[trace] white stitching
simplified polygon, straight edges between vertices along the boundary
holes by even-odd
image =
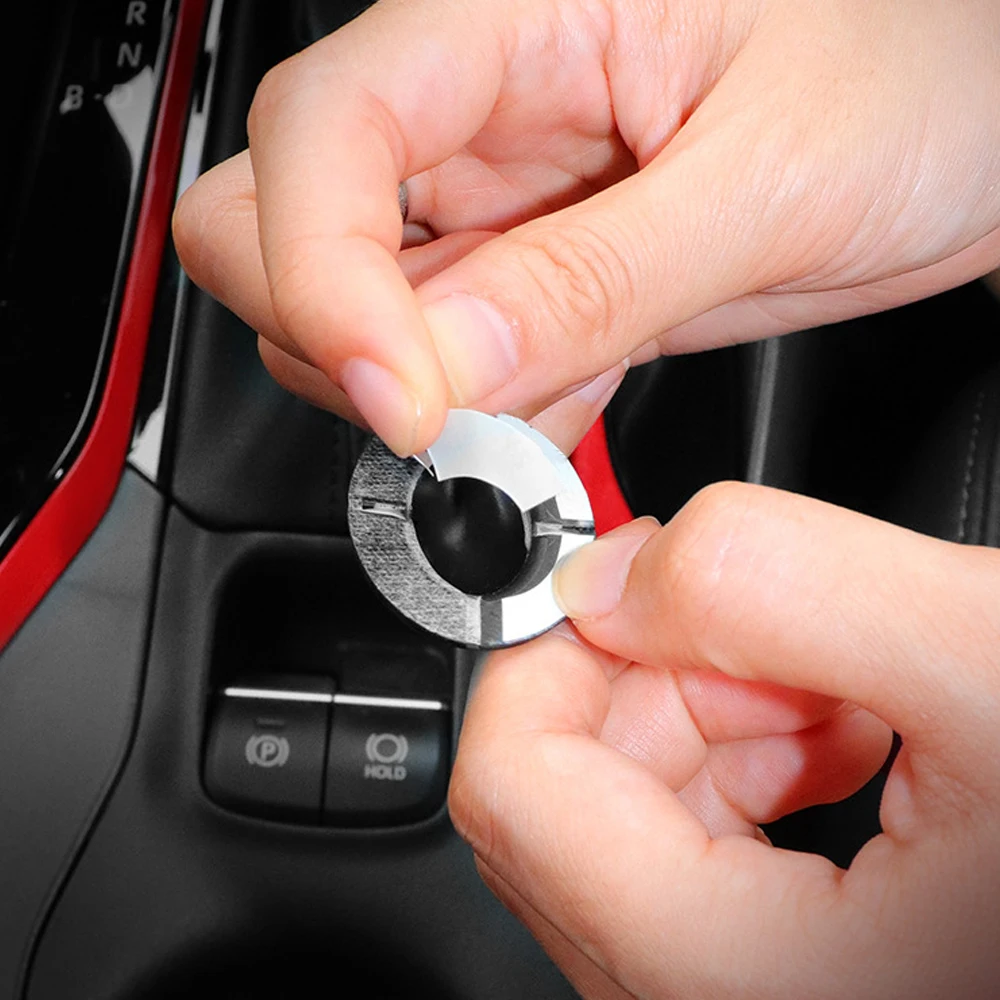
[[[971,487],[981,421],[982,409],[985,398],[985,390],[981,390],[977,396],[976,407],[974,412],[968,450],[959,517],[958,534],[957,540],[960,544],[965,542],[967,524],[971,494]]]

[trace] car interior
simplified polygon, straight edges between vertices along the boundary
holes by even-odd
[[[366,580],[347,532],[347,487],[366,434],[288,394],[263,369],[252,331],[183,275],[169,236],[175,198],[204,170],[246,147],[246,112],[266,70],[360,14],[364,0],[58,0],[20,7],[0,41],[6,79],[0,216],[0,997],[52,1000],[209,996],[270,1000],[317,995],[374,1000],[556,1000],[576,994],[535,942],[484,886],[445,808],[449,768],[480,655],[424,633],[395,613]],[[770,341],[663,359],[633,369],[582,448],[598,524],[609,522],[608,498],[666,521],[704,484],[732,478],[797,491],[953,541],[997,546],[1000,527],[1000,301],[983,281],[886,313]],[[438,572],[475,594],[500,589],[521,567],[511,553],[510,505],[495,490],[429,482],[420,494],[421,543]],[[876,831],[882,774],[847,802],[805,810],[766,829],[775,845],[823,854],[844,866]]]

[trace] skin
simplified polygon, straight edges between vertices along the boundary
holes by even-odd
[[[987,96],[996,89],[1000,11],[991,0],[561,0],[384,0],[354,22],[268,73],[248,117],[249,151],[211,170],[182,197],[175,219],[176,245],[189,274],[261,333],[263,360],[282,383],[352,417],[344,386],[368,423],[401,455],[421,450],[437,437],[449,403],[531,415],[570,389],[621,362],[770,335],[895,305],[984,273],[1000,262],[1000,103]],[[412,222],[441,239],[403,252],[396,186],[407,179]]]
[[[1000,553],[933,540],[814,500],[741,484],[720,484],[701,492],[663,529],[646,518],[610,533],[561,565],[555,585],[576,626],[491,658],[464,726],[451,792],[452,817],[475,851],[481,873],[500,898],[528,925],[585,997],[799,998],[994,997],[1000,964],[995,946],[1000,914],[1000,767],[993,747],[1000,718]],[[764,842],[756,825],[812,803],[834,800],[858,788],[881,765],[889,747],[890,725],[902,734],[903,748],[891,771],[881,806],[882,834],[867,844],[846,873],[820,857],[774,849]]]
[[[452,404],[527,416],[569,450],[609,399],[629,362],[781,333],[897,305],[977,277],[1000,264],[1000,8],[994,0],[386,0],[266,76],[249,117],[249,150],[209,171],[179,201],[174,239],[189,274],[259,331],[262,361],[287,388],[372,427],[401,455],[431,444]],[[580,551],[557,574],[557,592],[574,625],[490,660],[465,724],[451,791],[452,814],[494,892],[527,924],[585,997],[994,997],[1000,903],[1000,668],[1000,568],[997,553],[938,542],[800,497],[730,483],[701,493],[665,528],[640,520]],[[820,858],[772,849],[758,824],[858,789],[884,762],[893,728],[904,738],[882,802],[883,831],[844,873]],[[404,226],[396,195],[407,181],[411,212]]]

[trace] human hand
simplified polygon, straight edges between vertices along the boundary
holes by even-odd
[[[181,199],[174,224],[178,251],[191,276],[259,331],[262,358],[279,381],[314,401],[367,422],[400,454],[421,450],[436,438],[449,404],[529,415],[618,363],[780,333],[891,306],[968,280],[1000,263],[1000,49],[1000,5],[991,0],[692,0],[650,4],[627,0],[383,0],[357,20],[270,72],[260,87],[249,120],[250,149],[205,174]],[[415,230],[400,221],[396,185],[407,180],[412,220],[438,239],[399,251]]]
[[[530,928],[586,998],[730,998],[995,998],[1000,967],[1000,759],[995,748],[1000,725],[1000,552],[945,543],[808,499],[758,487],[726,484],[704,490],[665,528],[640,519],[574,554],[556,575],[557,590],[577,626],[491,657],[466,717],[449,798],[456,827],[471,842],[487,884]],[[820,857],[778,850],[763,842],[757,826],[806,805],[842,798],[875,774],[890,746],[890,726],[902,734],[903,746],[888,779],[881,807],[883,834],[867,844],[846,873]]]

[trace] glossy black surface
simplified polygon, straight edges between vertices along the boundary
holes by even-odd
[[[173,5],[166,0],[102,0],[39,6],[25,30],[0,33],[1,56],[8,71],[23,69],[22,100],[16,107],[5,101],[12,128],[4,137],[6,148],[18,150],[18,165],[6,168],[0,252],[0,557],[70,465],[96,410],[110,346],[160,84]]]

